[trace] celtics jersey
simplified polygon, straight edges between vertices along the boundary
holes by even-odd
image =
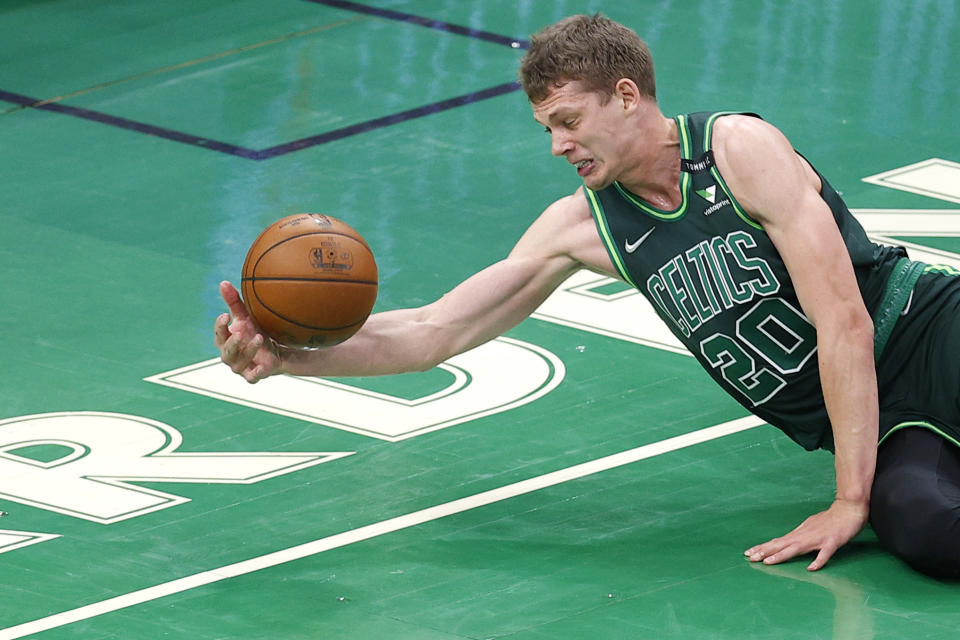
[[[779,428],[807,449],[834,448],[819,378],[815,329],[803,312],[784,262],[760,224],[753,220],[732,196],[714,162],[711,146],[712,127],[723,112],[683,115],[675,117],[681,142],[680,207],[670,212],[653,207],[617,183],[599,191],[585,189],[600,235],[620,276],[647,297],[662,320],[710,374],[730,394],[753,413]],[[883,305],[887,279],[904,250],[873,244],[828,182],[821,176],[821,196],[829,206],[852,260],[864,302],[874,318]]]

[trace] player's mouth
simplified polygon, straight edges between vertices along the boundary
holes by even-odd
[[[584,177],[590,173],[595,166],[595,162],[591,159],[585,159],[578,162],[574,163],[577,169],[578,176]]]

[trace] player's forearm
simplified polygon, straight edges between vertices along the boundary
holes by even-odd
[[[359,332],[340,345],[309,352],[281,352],[281,372],[305,376],[371,376],[426,370],[449,358],[486,342],[515,326],[534,311],[558,285],[579,267],[578,263],[563,252],[539,254],[523,247],[521,242],[508,257],[471,276],[437,301],[423,307],[386,312],[372,315]],[[536,233],[529,243],[540,249],[548,241],[538,242]]]
[[[837,499],[868,504],[875,470],[879,415],[876,378],[873,354],[873,330],[869,316],[858,318],[847,323],[839,323],[828,332],[818,332],[820,372],[824,396],[834,435],[837,491]]]
[[[375,376],[425,370],[435,365],[434,350],[430,348],[432,330],[422,319],[422,309],[406,309],[373,314],[360,331],[343,344],[311,351],[280,350],[282,373],[300,376]]]
[[[437,301],[424,307],[386,312],[372,315],[359,332],[342,344],[309,352],[281,352],[282,371],[294,375],[317,376],[372,376],[426,370],[455,355],[479,345],[507,331],[529,315],[576,267],[570,259],[551,260],[513,257],[497,263],[474,275]]]

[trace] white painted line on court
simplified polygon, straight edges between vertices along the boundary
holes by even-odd
[[[293,547],[133,592],[0,630],[0,640],[13,640],[158,599],[167,596],[303,558],[466,511],[607,470],[749,429],[764,424],[759,418],[749,416],[615,454],[449,502]]]

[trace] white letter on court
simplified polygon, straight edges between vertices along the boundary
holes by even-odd
[[[187,502],[187,498],[132,485],[131,482],[174,482],[248,484],[347,456],[354,452],[270,453],[175,453],[182,442],[182,434],[168,425],[139,416],[94,412],[62,412],[19,417],[0,421],[0,497],[24,504],[104,524],[109,524]],[[56,460],[39,461],[15,452],[39,445],[55,445],[68,451]]]
[[[531,402],[547,394],[564,380],[565,370],[562,360],[544,348],[515,339],[500,337],[448,360],[437,367],[449,373],[449,383],[443,388],[412,399],[370,391],[348,384],[318,378],[275,376],[254,385],[247,384],[217,358],[147,378],[148,381],[389,441],[398,441],[505,411]]]

